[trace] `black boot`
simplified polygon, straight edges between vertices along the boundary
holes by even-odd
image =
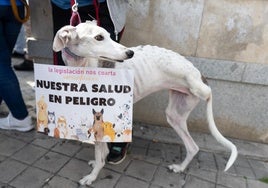
[[[14,65],[14,69],[18,71],[32,71],[33,69],[33,61],[31,60],[23,59],[25,60],[21,63],[17,65]]]

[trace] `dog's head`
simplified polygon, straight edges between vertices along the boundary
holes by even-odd
[[[103,108],[100,112],[96,112],[94,109],[92,110],[94,117],[94,122],[98,121],[99,122],[103,122],[103,115],[104,111]]]
[[[42,96],[38,102],[38,104],[37,102],[39,110],[41,110],[46,111],[47,107],[47,105],[44,99],[44,96]]]
[[[61,116],[58,118],[57,124],[57,128],[62,129],[66,129],[67,127],[67,123],[65,117]]]
[[[53,50],[57,52],[67,47],[71,52],[77,56],[82,57],[88,58],[92,57],[105,60],[121,62],[134,56],[134,52],[133,51],[118,43],[114,41],[110,38],[110,34],[104,29],[96,25],[96,23],[91,21],[84,22],[86,23],[81,23],[75,27],[68,25],[61,28],[56,34],[54,38],[53,45]]]

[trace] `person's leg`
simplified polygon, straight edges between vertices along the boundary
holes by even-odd
[[[11,66],[11,57],[12,51],[17,39],[17,37],[20,31],[21,24],[15,20],[6,16],[2,19],[0,27],[0,95],[6,103],[10,110],[13,116],[19,119],[25,118],[29,114],[24,103],[20,89],[19,83],[15,74]]]
[[[1,127],[0,128],[9,129],[12,123],[17,123],[24,120],[27,119],[24,123],[29,123],[28,119],[28,112],[22,96],[19,83],[17,78],[11,66],[11,55],[18,35],[21,27],[21,24],[15,20],[12,11],[10,7],[5,7],[5,9],[0,11],[2,15],[0,15],[0,99],[4,100],[9,109],[11,113],[7,118],[1,118],[0,123]],[[23,7],[19,7],[19,10],[22,14],[24,11]],[[32,129],[32,125],[26,125],[28,131],[28,127]]]
[[[33,61],[30,59],[29,58],[25,50],[26,50],[26,44],[25,29],[23,24],[20,30],[19,34],[17,38],[15,46],[13,50],[12,57],[22,57],[24,60],[19,64],[13,66],[15,70],[20,71],[32,71],[33,69]]]

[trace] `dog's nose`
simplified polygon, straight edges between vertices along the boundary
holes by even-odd
[[[130,50],[128,50],[127,49],[126,54],[128,58],[132,58],[134,54],[134,51]]]

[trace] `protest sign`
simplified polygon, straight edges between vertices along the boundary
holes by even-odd
[[[131,142],[132,136],[133,92],[133,84],[134,80],[132,70],[120,69],[95,68],[83,67],[74,67],[39,64],[34,64],[36,102],[37,122],[37,131],[41,132],[53,137],[60,138],[78,140],[84,142],[94,143],[95,141],[106,142]]]

